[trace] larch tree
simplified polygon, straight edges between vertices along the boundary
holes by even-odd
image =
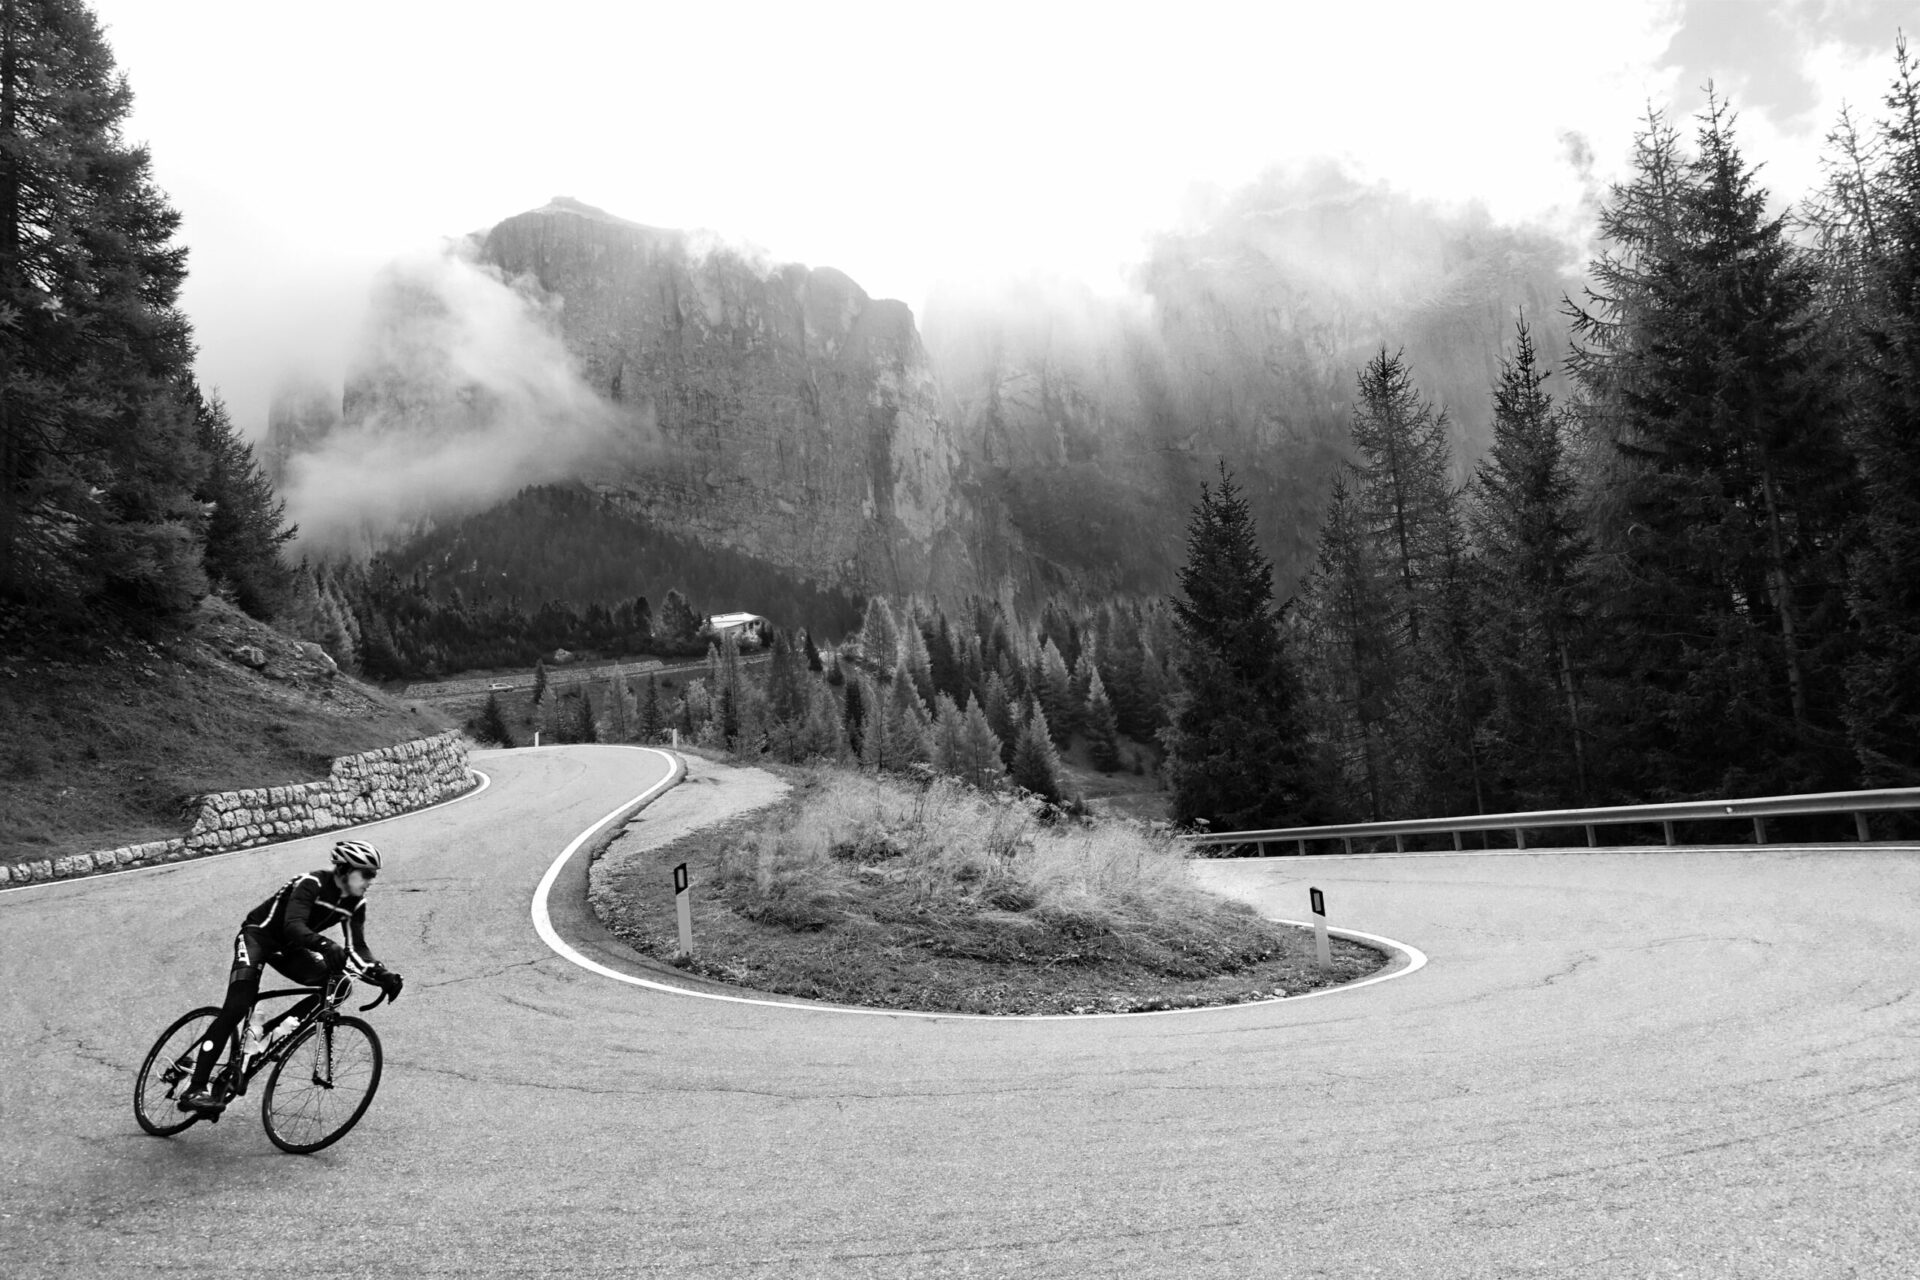
[[[1060,804],[1063,800],[1060,760],[1055,749],[1043,707],[1036,701],[1018,733],[1009,770],[1010,780],[1014,786],[1031,793],[1052,804]]]

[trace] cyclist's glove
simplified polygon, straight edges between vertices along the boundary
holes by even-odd
[[[403,980],[400,974],[383,967],[370,976],[370,980],[382,990],[389,1002],[397,1001],[403,988]]]

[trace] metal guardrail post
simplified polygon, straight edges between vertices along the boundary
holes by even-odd
[[[1463,849],[1462,833],[1457,830],[1452,833],[1453,839],[1453,847],[1457,852]]]
[[[1514,827],[1516,839],[1516,848],[1524,851],[1527,847],[1525,833],[1525,829],[1520,827]]]
[[[1757,816],[1752,819],[1756,844],[1766,844],[1766,832],[1765,817]]]
[[[1405,852],[1403,835],[1396,833],[1394,837],[1396,854]]]
[[[1861,842],[1866,844],[1870,839],[1870,829],[1867,814],[1863,811],[1856,811],[1854,815],[1858,837]]]
[[[1298,855],[1304,857],[1307,851],[1307,841],[1303,838],[1296,842]]]
[[[1596,828],[1594,824],[1586,824],[1587,844],[1589,848],[1597,847]]]
[[[1348,855],[1353,854],[1353,843],[1351,835],[1344,838],[1345,850]]]
[[[1670,819],[1662,822],[1665,836],[1665,843],[1669,846],[1674,846],[1676,843],[1674,825]]]

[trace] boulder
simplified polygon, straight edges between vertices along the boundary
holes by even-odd
[[[264,669],[267,664],[267,656],[260,647],[252,645],[241,645],[229,651],[229,657],[235,662],[256,670]]]

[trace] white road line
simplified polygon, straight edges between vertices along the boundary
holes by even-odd
[[[849,1007],[705,992],[629,975],[593,961],[570,946],[553,927],[547,906],[550,892],[562,869],[578,850],[612,821],[668,789],[684,775],[684,764],[667,752],[635,747],[670,759],[673,769],[666,778],[604,816],[574,838],[547,869],[534,894],[531,909],[532,924],[541,938],[556,954],[583,969],[626,984],[664,993],[719,1002],[820,1013],[939,1019],[967,1019],[998,1022],[1044,1020],[1083,1021],[1099,1018],[1142,1017],[1216,1012],[1343,993],[1411,974],[1427,964],[1427,956],[1415,947],[1386,938],[1344,929],[1328,928],[1331,935],[1377,945],[1404,956],[1408,963],[1354,983],[1288,997],[1181,1009],[1111,1013],[1035,1015],[999,1015]],[[1310,928],[1303,922],[1279,919],[1278,923]]]
[[[42,888],[103,880],[122,874],[154,871],[210,861],[243,853],[257,853],[308,840],[330,836],[341,836],[350,831],[357,832],[433,811],[477,796],[490,786],[490,776],[469,766],[467,771],[480,780],[478,785],[461,794],[422,808],[357,825],[335,827],[266,844],[252,845],[194,857],[34,882],[0,890],[0,896]]]

